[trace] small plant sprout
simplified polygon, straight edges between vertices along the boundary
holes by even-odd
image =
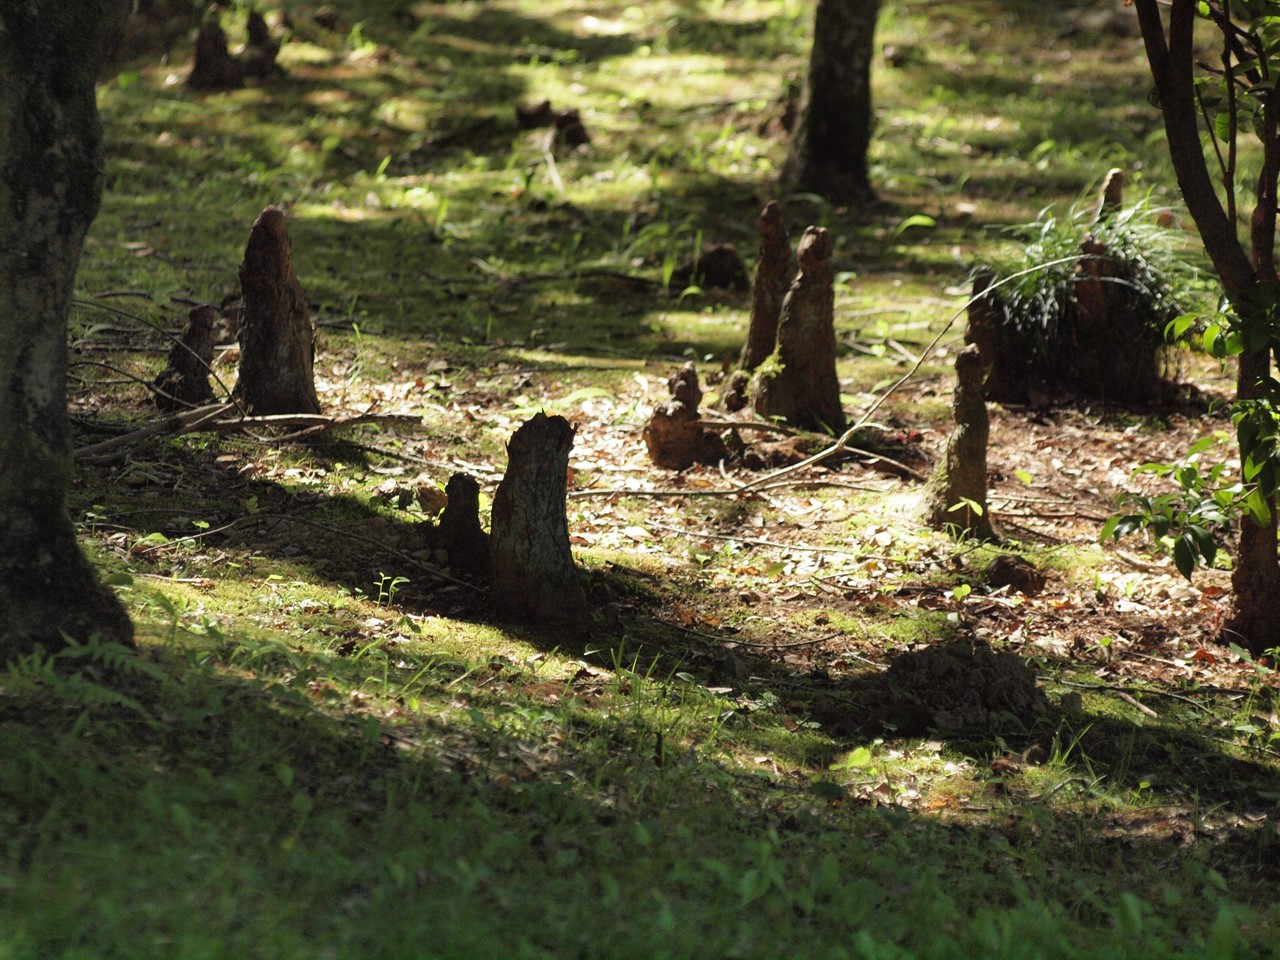
[[[408,578],[401,576],[392,576],[381,572],[376,585],[377,591],[376,606],[383,607],[390,605],[401,586],[410,582]]]

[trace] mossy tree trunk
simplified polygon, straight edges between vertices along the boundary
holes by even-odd
[[[493,603],[500,615],[523,621],[566,627],[580,633],[590,625],[589,610],[570,549],[566,511],[568,459],[575,431],[565,418],[538,413],[517,430],[508,445],[508,467],[493,500],[490,540],[494,574]]]
[[[814,192],[835,203],[855,203],[873,198],[866,157],[874,124],[871,84],[871,66],[874,50],[874,33],[881,0],[819,0],[815,17],[813,42],[800,110],[800,117],[780,181],[789,188]]]
[[[93,91],[107,28],[119,20],[117,5],[106,0],[27,0],[0,11],[0,662],[10,661],[42,644],[49,651],[64,645],[64,636],[84,641],[95,633],[108,640],[131,642],[132,626],[113,593],[100,585],[78,544],[65,506],[72,468],[66,401],[66,330],[75,276],[86,232],[98,209],[102,186],[101,132]]]
[[[273,206],[266,208],[253,225],[239,273],[244,300],[244,314],[238,382],[234,393],[252,415],[270,415],[321,412],[314,384],[313,363],[315,330],[309,316],[307,299],[292,267],[292,251],[283,211]]]
[[[832,246],[827,229],[810,226],[802,237],[797,250],[799,269],[783,302],[775,351],[757,369],[751,387],[753,409],[762,417],[781,419],[795,426],[835,433],[845,426],[835,362],[834,308]]]

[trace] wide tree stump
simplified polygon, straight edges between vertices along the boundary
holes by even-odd
[[[797,254],[799,269],[783,301],[775,350],[756,370],[752,383],[752,404],[756,413],[768,419],[777,418],[795,426],[830,432],[842,430],[846,420],[841,406],[835,360],[833,247],[826,228],[809,226],[799,244]]]
[[[216,313],[211,305],[203,304],[190,311],[187,325],[180,339],[170,349],[166,367],[156,378],[153,384],[155,390],[154,399],[158,408],[167,412],[210,402],[214,395],[208,379],[213,355],[213,329]]]
[[[234,394],[252,415],[267,415],[321,412],[314,384],[313,366],[315,329],[308,313],[307,297],[293,271],[291,245],[282,210],[273,206],[264,209],[252,229],[239,272],[244,301],[239,378]]]
[[[747,339],[740,360],[741,367],[748,371],[753,371],[776,349],[777,331],[783,303],[792,277],[790,238],[780,204],[775,200],[769,200],[758,217],[761,241],[753,288],[753,295]]]
[[[988,367],[977,346],[969,345],[956,356],[957,383],[953,400],[954,427],[947,441],[944,456],[926,486],[924,501],[926,522],[933,528],[969,538],[992,541],[998,538],[993,526],[987,499],[987,450],[989,438],[989,420],[983,393],[983,383]]]
[[[656,466],[676,470],[682,470],[696,463],[716,464],[727,456],[726,446],[720,436],[700,424],[699,406],[702,395],[694,362],[688,362],[667,382],[672,397],[667,403],[655,409],[643,431],[643,437],[651,460]]]
[[[508,469],[494,496],[490,539],[494,578],[492,597],[498,614],[522,621],[584,630],[590,623],[589,609],[570,548],[566,515],[567,468],[575,430],[563,417],[539,413],[516,430],[508,445]]]

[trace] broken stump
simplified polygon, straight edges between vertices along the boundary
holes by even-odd
[[[720,436],[700,424],[699,406],[702,395],[694,362],[688,362],[667,381],[671,397],[668,402],[656,408],[644,428],[642,435],[651,460],[656,466],[674,470],[683,470],[696,463],[716,464],[727,456],[726,446]]]
[[[267,207],[254,223],[239,272],[244,302],[244,311],[238,381],[233,394],[253,416],[321,412],[313,375],[315,328],[309,316],[305,293],[293,270],[291,244],[282,210],[274,206]]]
[[[747,338],[739,363],[744,370],[753,371],[772,353],[776,345],[777,331],[783,303],[792,277],[790,240],[780,204],[775,200],[769,200],[758,217],[761,241],[753,288],[752,303]]]
[[[947,531],[973,539],[990,541],[999,539],[992,524],[987,498],[987,449],[989,437],[989,420],[983,393],[983,382],[988,368],[977,346],[969,345],[956,356],[957,383],[953,400],[954,427],[947,441],[944,455],[926,486],[924,501],[926,522],[934,529]]]
[[[799,269],[784,299],[779,320],[776,348],[756,370],[752,383],[752,405],[757,414],[767,419],[780,419],[794,426],[834,433],[844,428],[845,420],[841,405],[835,360],[833,247],[827,229],[811,226],[806,229],[797,249]]]
[[[492,598],[498,614],[521,621],[585,630],[590,624],[589,609],[570,548],[566,512],[568,458],[575,431],[565,418],[538,413],[515,432],[508,445],[508,469],[493,498],[490,543],[494,579]]]
[[[154,379],[154,400],[158,409],[169,412],[182,408],[198,406],[209,402],[215,397],[209,382],[209,373],[213,355],[213,328],[216,312],[211,305],[203,304],[190,311],[187,325],[181,337],[170,349],[165,369]]]

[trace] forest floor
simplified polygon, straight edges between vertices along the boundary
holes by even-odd
[[[705,244],[734,242],[752,267],[758,216],[786,147],[778,118],[805,60],[809,13],[793,2],[624,3],[351,3],[287,6],[282,78],[223,94],[186,90],[191,37],[177,32],[169,54],[141,51],[100,88],[108,144],[107,197],[84,254],[73,320],[71,405],[81,454],[72,505],[86,548],[135,616],[138,651],[92,645],[16,666],[0,683],[0,956],[37,957],[895,957],[1274,957],[1280,736],[1273,666],[1216,639],[1229,597],[1229,552],[1188,582],[1148,540],[1098,541],[1123,492],[1165,490],[1138,466],[1181,461],[1198,438],[1229,433],[1230,373],[1185,347],[1171,348],[1168,399],[1136,408],[1064,395],[990,409],[990,508],[1002,542],[981,545],[926,530],[918,517],[921,484],[943,450],[971,267],[1018,255],[1013,227],[1085,209],[1108,166],[1127,169],[1135,199],[1173,220],[1172,251],[1194,265],[1199,255],[1168,171],[1129,9],[1098,1],[1062,11],[1024,2],[885,4],[877,56],[876,205],[847,211],[808,196],[782,197],[793,239],[812,222],[836,239],[838,367],[846,412],[872,415],[882,446],[804,467],[653,467],[641,433],[678,365],[694,359],[708,391],[703,416],[744,424],[717,407],[718,375],[746,336],[747,295],[671,285],[677,269]],[[296,266],[319,328],[315,378],[325,416],[359,422],[300,440],[279,429],[137,433],[159,420],[146,387],[195,303],[235,304],[239,255],[253,219],[270,202],[287,210]],[[540,410],[573,422],[567,522],[593,616],[577,630],[545,630],[496,620],[490,599],[429,543],[445,480],[460,471],[479,480],[485,518],[513,430]],[[515,124],[516,103],[579,108],[593,143],[573,152]],[[235,380],[236,346],[224,343],[213,364],[218,395]],[[814,451],[830,438],[778,432]],[[234,40],[245,11],[223,17]]]

